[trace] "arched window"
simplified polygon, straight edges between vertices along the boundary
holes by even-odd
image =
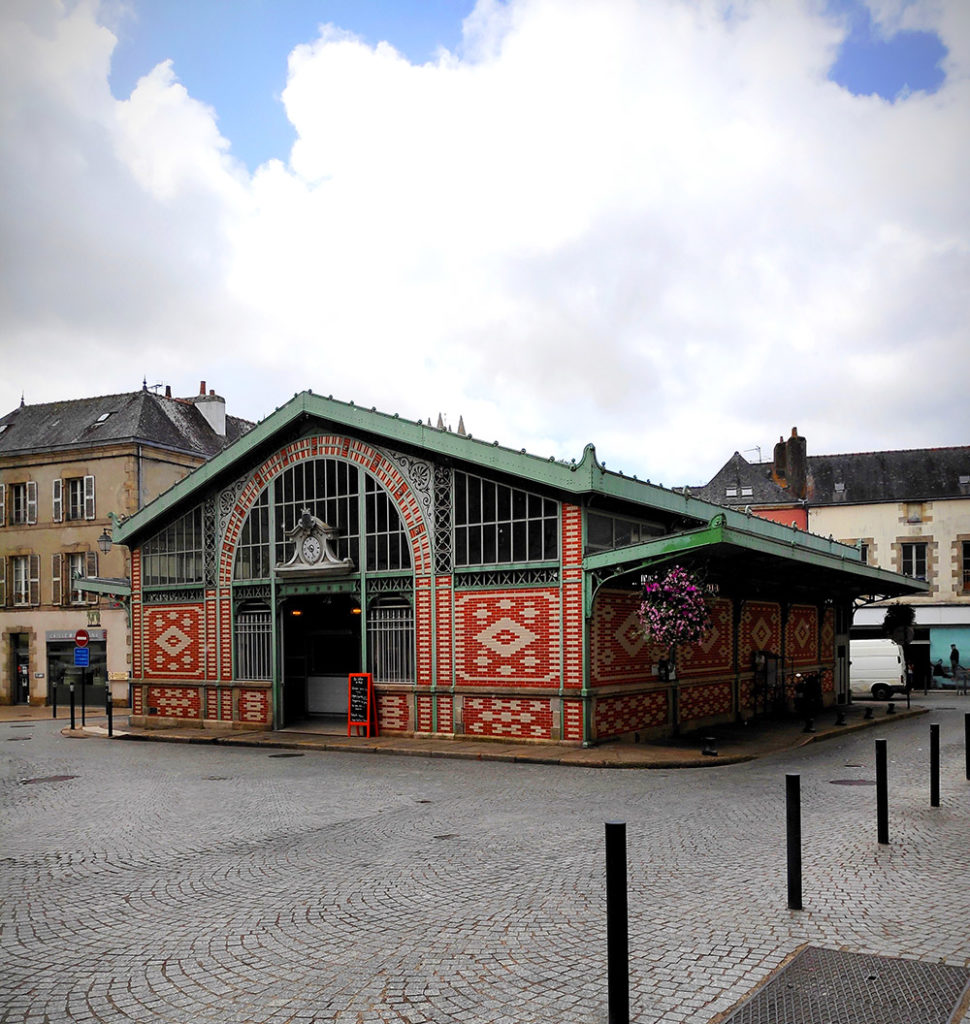
[[[234,570],[234,578],[238,580],[269,579],[271,574],[270,555],[269,493],[267,488],[261,494],[251,509],[242,528],[236,551]]]
[[[356,466],[338,460],[325,458],[304,461],[292,466],[274,480],[275,524],[274,528],[275,560],[277,564],[284,562],[289,555],[285,534],[296,526],[305,507],[310,513],[336,530],[335,549],[339,559],[349,558],[359,566],[359,472]]]
[[[270,506],[270,488],[266,488],[249,511],[240,533],[235,556],[233,576],[235,580],[269,580],[273,565],[285,562],[292,552],[284,535],[296,525],[304,508],[337,531],[334,546],[338,558],[349,558],[359,566],[361,529],[364,541],[367,572],[394,572],[412,568],[410,537],[399,512],[388,491],[369,474],[361,474],[357,467],[334,459],[306,460],[285,470],[273,483],[273,510]],[[364,518],[362,525],[358,516],[362,506]]]

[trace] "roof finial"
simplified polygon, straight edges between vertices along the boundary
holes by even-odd
[[[20,406],[21,408],[25,407],[25,398],[23,390],[22,392]]]
[[[147,383],[147,377],[143,377],[143,381],[142,390],[147,392],[148,388]]]

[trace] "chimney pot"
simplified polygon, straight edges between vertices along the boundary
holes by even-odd
[[[213,389],[209,389],[209,395],[210,397],[215,395],[214,387]]]
[[[203,396],[206,394],[206,383],[203,379],[200,383],[200,389],[199,394]]]
[[[170,385],[166,385],[165,393],[165,397],[167,398],[171,398],[172,396],[171,391],[171,387]]]

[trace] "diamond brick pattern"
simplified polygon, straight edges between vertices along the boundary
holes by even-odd
[[[456,681],[460,684],[480,685],[485,683],[524,686],[557,685],[560,677],[559,655],[560,651],[559,596],[555,589],[460,593],[456,595]]]
[[[145,642],[147,655],[144,667],[144,677],[155,679],[202,679],[204,674],[202,655],[204,637],[203,622],[203,608],[199,605],[187,605],[169,606],[160,605],[152,607],[146,616]]]
[[[464,698],[464,717],[465,733],[469,735],[547,739],[551,738],[552,714],[550,700],[507,698],[479,697],[470,696]]]
[[[693,685],[682,685],[679,694],[679,713],[681,720],[685,722],[728,714],[734,710],[732,685],[728,682]]]
[[[598,699],[595,704],[594,718],[595,736],[600,740],[650,727],[666,725],[668,718],[668,696],[665,690],[648,693],[633,694],[616,697]]]
[[[710,600],[711,625],[703,640],[693,645],[678,647],[676,656],[678,673],[682,676],[717,672],[722,673],[732,671],[734,653],[733,634],[733,606],[730,600],[718,598]]]
[[[790,610],[786,630],[786,655],[790,665],[810,665],[818,662],[818,610],[815,606],[793,605]]]
[[[746,601],[742,609],[739,630],[739,664],[743,669],[751,665],[751,653],[758,650],[766,650],[777,654],[781,654],[781,608],[777,603],[769,602]]]

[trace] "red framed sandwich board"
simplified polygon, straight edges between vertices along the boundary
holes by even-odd
[[[366,736],[375,735],[379,735],[376,698],[371,673],[351,673],[348,677],[348,720],[347,735],[352,736],[352,728],[356,727],[358,736],[362,728],[366,728]]]

